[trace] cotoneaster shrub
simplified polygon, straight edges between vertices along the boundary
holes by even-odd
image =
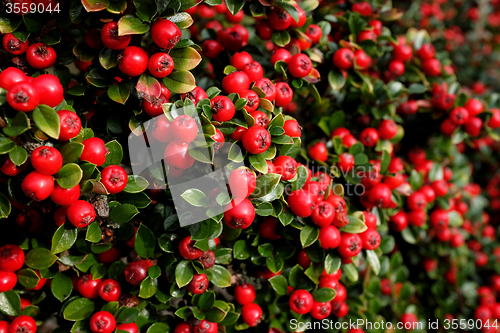
[[[424,20],[449,5],[445,2],[413,3],[330,1],[199,0],[11,1],[4,4],[0,24],[4,47],[0,54],[0,138],[1,176],[0,211],[5,231],[0,236],[0,333],[63,332],[145,332],[206,333],[244,331],[263,332],[340,331],[336,325],[362,319],[367,324],[341,330],[349,333],[395,331],[398,321],[417,331],[433,331],[428,322],[438,321],[439,330],[448,332],[464,321],[469,331],[497,332],[500,307],[496,297],[500,289],[500,247],[496,238],[500,205],[498,162],[500,115],[498,94],[467,87],[473,57],[454,49],[439,40],[447,20]],[[190,173],[208,166],[215,174],[220,165],[219,156],[228,160],[226,178],[230,196],[215,185],[206,192],[193,185],[177,196],[175,186],[189,179]],[[154,156],[139,155],[132,143],[141,137]],[[422,15],[419,25],[408,19]]]

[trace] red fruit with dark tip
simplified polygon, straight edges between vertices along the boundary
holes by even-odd
[[[366,128],[361,132],[360,136],[360,140],[363,145],[367,147],[371,147],[375,146],[379,139],[379,135],[377,130],[373,128]]]
[[[208,287],[209,283],[208,278],[206,274],[195,274],[192,279],[186,287],[188,291],[194,294],[201,294],[205,292]]]
[[[241,167],[234,170],[230,175],[228,179],[228,183],[230,191],[234,198],[246,198],[252,194],[255,189],[256,185],[256,176],[253,171],[246,167]]]
[[[28,61],[29,65],[36,69],[45,69],[51,67],[55,62],[57,56],[55,50],[51,47],[43,43],[35,43],[28,47],[26,54],[26,60]]]
[[[99,295],[99,287],[101,283],[102,282],[100,278],[98,279],[93,279],[92,275],[91,274],[87,274],[82,276],[81,276],[77,284],[78,292],[84,297],[90,299],[94,299],[98,297]]]
[[[322,142],[316,142],[309,147],[308,152],[309,155],[312,159],[317,160],[324,162],[328,159],[328,151],[326,145]]]
[[[188,154],[189,144],[184,143],[184,144],[179,143],[176,141],[172,141],[174,142],[169,143],[165,150],[164,155],[164,160],[166,164],[172,167],[185,170],[190,168],[194,163],[195,159]]]
[[[57,112],[59,116],[60,122],[60,132],[58,140],[63,141],[68,141],[73,138],[77,136],[80,132],[82,126],[81,121],[77,114],[71,111],[65,110],[61,110]]]
[[[396,123],[391,119],[387,119],[382,121],[377,129],[378,130],[379,138],[383,140],[389,140],[393,139],[396,135],[398,130],[398,127]]]
[[[249,90],[251,81],[248,75],[243,71],[236,71],[224,77],[222,81],[222,86],[224,90],[227,94],[235,93],[239,93],[244,91]]]
[[[234,293],[235,299],[237,303],[243,305],[248,304],[254,302],[256,295],[255,289],[253,285],[252,284],[242,283],[244,284],[237,285],[235,288]]]
[[[277,92],[275,84],[267,78],[262,78],[255,81],[254,86],[255,87],[260,88],[265,94],[264,98],[272,102],[275,100]]]
[[[29,41],[27,40],[23,42],[17,38],[11,33],[9,33],[3,36],[3,46],[6,51],[14,55],[19,55],[25,52],[27,49],[29,45]]]
[[[277,7],[275,7],[268,16],[269,23],[271,27],[272,28],[276,30],[284,30],[290,27],[291,23],[292,23],[293,19],[284,9]]]
[[[224,217],[224,221],[228,227],[235,229],[245,229],[251,225],[255,217],[255,209],[251,202],[247,199],[238,199],[236,200],[232,200],[225,208]]]
[[[76,227],[81,228],[85,227],[94,221],[95,217],[95,210],[93,206],[88,202],[83,200],[79,200],[69,206],[67,210],[67,217],[71,224],[72,224]]]
[[[118,57],[118,67],[123,74],[130,76],[138,76],[145,72],[148,67],[148,55],[146,51],[140,47],[134,46],[127,46],[120,54]]]
[[[380,234],[374,229],[367,229],[367,230],[359,234],[361,238],[362,242],[362,245],[363,249],[368,250],[374,250],[378,248],[380,246],[381,240]]]
[[[205,269],[209,269],[210,268],[215,264],[216,258],[216,257],[213,251],[209,250],[205,251],[205,253],[204,251],[198,259],[202,264]]]
[[[57,76],[50,74],[43,74],[33,79],[32,83],[35,87],[39,94],[40,99],[39,103],[47,105],[51,107],[55,107],[63,101],[64,97],[64,89],[60,82],[59,78]]]
[[[8,90],[6,98],[8,103],[11,107],[17,111],[22,112],[28,112],[33,110],[39,105],[40,101],[40,97],[39,93],[36,88],[33,84],[27,81],[23,81],[12,84]]]
[[[111,333],[115,331],[116,325],[116,321],[113,315],[106,311],[99,311],[92,316],[90,320],[90,328],[92,332],[97,333]]]
[[[299,189],[291,192],[287,199],[289,207],[294,214],[300,217],[309,217],[312,213],[315,207],[315,201],[311,193],[303,189]]]
[[[276,173],[282,175],[281,180],[287,181],[294,178],[297,172],[297,162],[292,157],[288,156],[278,156],[273,162],[276,168]]]
[[[190,236],[187,236],[181,240],[179,244],[179,251],[182,257],[187,260],[194,260],[201,256],[203,253],[203,251],[199,249],[194,247],[196,241],[192,240]]]
[[[302,53],[297,54],[292,56],[288,63],[288,70],[293,77],[298,78],[302,78],[306,76],[310,73],[313,68],[311,59],[307,55]]]
[[[243,146],[249,153],[254,154],[259,154],[264,152],[270,147],[271,143],[271,136],[267,130],[259,126],[255,125],[248,129],[244,132],[241,138]]]
[[[336,51],[333,57],[333,63],[335,67],[346,70],[351,68],[353,64],[354,58],[354,54],[350,49],[346,48],[340,48],[340,49]]]
[[[249,326],[251,327],[255,327],[256,326],[260,323],[262,315],[262,311],[261,307],[257,304],[253,303],[248,303],[250,304],[245,304],[242,308],[241,312],[243,321]]]
[[[154,22],[151,28],[151,36],[153,40],[156,44],[162,48],[169,50],[173,48],[177,44],[180,39],[181,35],[181,31],[174,22],[161,18]]]
[[[253,113],[259,107],[260,101],[259,97],[256,92],[255,92],[251,90],[247,90],[240,93],[240,98],[243,98],[247,100],[247,103],[244,108],[248,113]]]
[[[31,316],[26,315],[22,315],[17,317],[11,322],[11,323],[9,327],[9,333],[35,333],[37,330],[36,322],[35,321]]]
[[[215,121],[222,122],[231,120],[234,116],[235,112],[235,108],[233,103],[228,97],[219,95],[215,97],[211,100],[212,116]]]
[[[61,154],[55,147],[42,146],[37,148],[32,152],[30,160],[33,167],[40,173],[46,175],[52,175],[57,173],[61,168],[63,164],[63,159]]]
[[[106,159],[107,149],[103,140],[99,138],[94,137],[83,140],[84,148],[80,156],[80,160],[89,162],[95,164],[96,166],[100,166],[104,163]]]
[[[59,184],[56,184],[49,198],[55,203],[62,206],[68,206],[74,203],[79,200],[80,194],[80,187],[78,184],[75,186],[69,189],[62,188]]]
[[[252,82],[253,82],[263,78],[264,72],[263,68],[260,63],[256,61],[252,61],[252,62],[247,64],[243,67],[243,71],[248,77],[251,83]]]
[[[13,272],[21,269],[24,264],[25,259],[25,255],[23,250],[19,246],[12,244],[6,244],[0,248],[0,271],[4,271]]]
[[[174,66],[174,62],[172,58],[169,54],[163,52],[154,53],[150,58],[148,62],[148,68],[150,73],[154,76],[158,78],[163,78],[169,75],[173,70]]]
[[[128,180],[128,176],[125,170],[121,167],[117,165],[110,165],[103,169],[101,173],[101,181],[104,185],[110,194],[115,194],[120,192],[126,187]]]
[[[129,44],[131,39],[131,35],[127,35],[121,36],[118,35],[118,26],[117,22],[107,22],[101,30],[101,40],[104,45],[109,48],[113,50],[121,50],[126,48]]]
[[[134,261],[130,263],[125,267],[124,274],[126,281],[132,285],[136,286],[140,285],[143,280],[147,277],[149,267],[153,264],[148,260],[140,260],[138,261]]]
[[[312,213],[311,218],[316,225],[320,227],[324,227],[332,224],[335,218],[335,209],[331,203],[326,201],[322,201],[317,204]]]
[[[137,324],[133,323],[128,323],[130,324],[121,324],[117,325],[116,329],[119,331],[125,331],[129,333],[138,333],[139,331]],[[178,333],[176,330],[174,333]]]
[[[301,128],[299,124],[296,120],[292,119],[288,119],[290,120],[286,120],[284,125],[283,128],[285,130],[285,134],[291,137],[300,137],[301,135]]]
[[[307,290],[299,289],[294,291],[290,297],[289,302],[290,309],[296,313],[302,315],[306,314],[310,312],[313,306],[313,297]]]
[[[54,180],[52,176],[42,174],[36,171],[32,171],[26,176],[21,185],[23,192],[31,199],[37,201],[41,201],[49,197],[52,192],[54,188]]]
[[[98,289],[99,295],[104,301],[109,302],[114,302],[119,300],[121,293],[121,289],[120,284],[115,280],[111,279],[107,279],[103,281],[100,284]]]

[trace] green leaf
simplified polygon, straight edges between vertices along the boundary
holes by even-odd
[[[149,31],[150,25],[144,22],[138,18],[132,15],[124,15],[119,19],[118,24],[118,35],[121,36],[137,34],[143,34]]]
[[[258,171],[264,174],[266,174],[268,173],[268,169],[267,162],[264,157],[260,154],[256,155],[250,155],[249,160],[250,164]]]
[[[180,49],[175,49],[171,50],[169,54],[172,58],[174,62],[174,69],[180,71],[188,71],[194,68],[201,62],[202,58],[198,51],[191,47],[188,47]]]
[[[79,184],[83,176],[83,172],[81,168],[76,163],[70,163],[63,166],[55,176],[56,181],[62,188],[69,189],[74,187]]]
[[[241,260],[245,260],[249,258],[251,254],[251,249],[248,245],[245,240],[241,239],[237,241],[236,241],[233,248],[233,255],[235,259]]]
[[[125,104],[128,99],[130,95],[130,90],[129,85],[123,82],[113,85],[108,89],[107,93],[110,99],[116,102],[121,104]]]
[[[154,296],[158,288],[157,285],[157,280],[148,276],[141,282],[140,286],[139,297],[146,299],[151,297]]]
[[[175,277],[176,283],[179,288],[181,288],[187,285],[192,280],[194,273],[193,267],[189,261],[185,260],[183,260],[176,266],[175,273]]]
[[[256,180],[256,188],[250,196],[250,199],[261,198],[267,195],[273,191],[278,185],[282,175],[272,173],[268,173],[261,176]],[[267,162],[266,165],[267,167]]]
[[[410,184],[413,190],[415,191],[417,190],[422,186],[423,178],[421,173],[413,169],[411,172],[410,177]]]
[[[10,124],[9,126],[4,128],[3,131],[6,135],[10,137],[14,137],[19,135],[23,133],[29,129],[29,121],[26,113],[24,112],[17,112],[14,118]]]
[[[0,15],[0,33],[5,34],[11,33],[15,31],[18,27],[22,21],[22,17],[17,15]]]
[[[361,17],[359,13],[355,12],[351,12],[348,19],[348,24],[350,29],[350,33],[354,35],[354,36],[358,36],[366,24],[366,21]]]
[[[34,248],[27,253],[25,258],[25,262],[28,267],[35,269],[43,269],[48,268],[57,260],[57,256],[56,256],[47,249],[43,248]]]
[[[414,234],[412,233],[411,229],[407,227],[401,233],[401,235],[405,241],[411,244],[415,244],[417,243],[417,239],[416,239]]]
[[[136,308],[132,307],[133,308],[125,308],[120,312],[116,318],[116,322],[126,324],[135,322],[135,321],[139,315],[140,311]]]
[[[78,233],[78,229],[73,226],[72,224],[68,223],[63,223],[55,232],[52,238],[52,242],[51,253],[55,254],[63,252],[71,248],[76,241]]]
[[[71,293],[73,289],[73,284],[71,278],[62,272],[58,272],[54,277],[52,281],[51,288],[51,290],[55,298],[56,297],[61,302],[65,300]]]
[[[18,166],[19,166],[23,165],[26,161],[28,157],[28,155],[27,150],[20,146],[16,146],[14,149],[9,152],[9,157],[14,164]]]
[[[359,278],[359,273],[356,267],[352,264],[344,264],[343,267],[342,271],[343,271],[351,282],[356,282]]]
[[[105,47],[100,51],[99,56],[99,62],[104,69],[108,70],[116,66],[118,62],[117,51],[115,51],[111,49]],[[115,100],[111,96],[109,90],[108,91],[108,96],[113,100]],[[112,87],[116,86],[117,85],[113,85]],[[120,83],[123,84],[125,83]]]
[[[276,275],[268,280],[272,287],[276,292],[279,295],[284,295],[287,293],[288,283],[287,278],[281,275]]]
[[[157,4],[154,2],[147,1],[141,0],[135,0],[134,5],[136,9],[136,15],[142,20],[150,22],[157,12]]]
[[[197,189],[188,189],[180,196],[192,205],[198,207],[208,207],[208,199],[206,195],[204,193]]]
[[[168,325],[168,324],[161,322],[157,322],[152,325],[147,329],[146,333],[161,333],[170,332],[170,328]]]
[[[292,191],[296,191],[295,190],[301,189],[306,182],[308,177],[308,172],[306,167],[301,165],[297,169],[297,178],[292,184]]]
[[[29,289],[35,288],[39,281],[40,281],[40,277],[36,274],[34,270],[30,269],[23,269],[16,272],[17,276],[18,282],[26,288],[31,288]]]
[[[300,21],[299,20],[299,14],[297,8],[296,8],[288,2],[282,1],[276,1],[274,4],[279,7],[280,7],[286,11],[293,19],[296,22]]]
[[[333,289],[329,288],[320,288],[313,293],[313,299],[317,302],[328,302],[332,301],[335,297],[337,292]]]
[[[163,83],[171,92],[179,94],[187,93],[193,90],[196,86],[196,82],[195,78],[191,72],[187,71],[174,71],[167,77],[163,78]]]
[[[105,162],[102,166],[103,168],[110,165],[119,165],[121,162],[123,158],[123,149],[121,145],[118,141],[114,140],[111,141],[106,143],[105,146],[109,152],[106,156],[106,158]]]
[[[433,182],[437,180],[442,180],[444,176],[443,166],[439,163],[438,162],[434,162],[430,170],[429,169],[428,177],[431,182]]]
[[[286,45],[290,43],[291,39],[290,34],[285,30],[280,30],[282,31],[277,30],[272,33],[272,41],[277,45],[281,47],[285,47]]]
[[[346,81],[345,77],[344,76],[340,70],[336,69],[332,69],[328,74],[328,81],[332,90],[337,91],[338,91],[345,85]]]
[[[129,175],[127,184],[123,191],[123,192],[130,193],[137,193],[141,192],[149,186],[149,182],[144,178],[140,176],[133,175]]]
[[[395,244],[395,240],[393,236],[391,235],[387,235],[382,238],[380,247],[383,253],[386,254],[392,252],[394,248]]]
[[[140,77],[136,85],[136,89],[139,97],[147,100],[153,97],[159,98],[161,94],[161,86],[159,82],[153,76],[143,74]]]
[[[308,225],[305,225],[302,229],[300,233],[300,240],[303,248],[307,247],[311,245],[318,239],[319,235],[319,228]]]
[[[0,218],[7,218],[9,215],[11,211],[11,204],[8,198],[2,193],[0,193]]]
[[[414,84],[411,84],[408,90],[409,90],[409,94],[421,94],[427,91],[427,87],[425,85],[417,83],[412,83]]]
[[[116,223],[125,223],[129,221],[140,212],[138,210],[134,205],[128,204],[121,204],[117,206],[110,209],[109,215],[109,219],[112,221]]]
[[[100,226],[98,222],[94,221],[89,226],[87,230],[85,239],[90,242],[93,243],[97,243],[101,240],[102,236],[102,232]]]
[[[2,135],[0,135],[0,154],[4,154],[9,152],[13,150],[16,146],[16,143],[11,140],[8,138]]]
[[[220,265],[213,265],[209,270],[212,274],[213,276],[211,281],[214,285],[218,287],[223,288],[231,286],[231,273],[224,267]]]
[[[378,275],[381,267],[379,259],[375,251],[371,250],[366,250],[367,258],[375,274]]]
[[[340,257],[336,256],[335,256],[331,253],[330,253],[326,256],[324,265],[327,274],[331,274],[335,272],[339,269],[340,269],[341,261]]]
[[[226,5],[231,14],[234,15],[240,11],[243,7],[245,3],[245,0],[226,0]]]
[[[15,290],[12,290],[0,293],[0,312],[4,313],[5,315],[12,316],[17,316],[20,314],[21,310],[21,303],[19,295]]]
[[[339,230],[343,232],[354,233],[361,233],[367,230],[367,227],[364,222],[360,219],[352,215],[348,215],[349,220],[349,224],[339,229]]]
[[[94,311],[95,306],[93,301],[89,299],[85,298],[78,298],[78,299],[71,301],[66,307],[63,312],[64,319],[71,321],[76,321],[85,319],[91,316]]]
[[[109,0],[81,0],[82,4],[87,12],[93,12],[100,11],[106,9],[109,5]]]
[[[453,210],[448,212],[449,218],[449,225],[455,227],[461,227],[464,221],[462,215],[460,215],[457,211]]]
[[[56,111],[52,108],[46,105],[40,104],[34,110],[32,114],[33,120],[36,126],[42,131],[49,136],[55,139],[59,139],[60,127],[60,120],[59,116]]]
[[[153,257],[156,244],[156,238],[153,232],[147,227],[143,224],[141,224],[137,231],[135,243],[134,247],[139,255],[143,258],[149,258]]]
[[[186,12],[179,12],[172,16],[166,17],[168,20],[174,23],[181,29],[185,29],[190,27],[194,22],[193,17],[192,19],[191,15]]]
[[[380,173],[383,174],[386,172],[391,160],[391,157],[389,153],[385,149],[382,154],[380,170]]]
[[[63,158],[63,164],[78,162],[80,156],[83,151],[84,147],[85,146],[81,143],[73,142],[67,142],[60,150],[61,154]]]

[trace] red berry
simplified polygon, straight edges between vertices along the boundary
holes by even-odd
[[[255,120],[255,125],[258,126],[265,128],[267,128],[269,124],[269,119],[266,113],[265,113],[261,111],[255,111],[251,113],[251,115]]]
[[[91,274],[87,274],[80,277],[77,284],[78,292],[84,297],[90,299],[94,299],[98,297],[99,295],[99,287],[101,283],[101,279],[93,279],[93,278]]]
[[[120,259],[121,253],[120,249],[117,246],[113,245],[109,250],[99,253],[98,256],[99,262],[103,263],[108,264],[112,263]]]
[[[310,38],[312,44],[316,44],[319,43],[320,40],[323,35],[322,29],[317,25],[315,24],[311,24],[307,27],[306,31],[306,35]]]
[[[218,151],[224,145],[225,139],[224,135],[223,134],[220,130],[216,128],[215,131],[216,131],[215,135],[212,136],[212,140],[213,139],[216,141],[213,146],[214,150],[214,151]]]
[[[287,83],[283,82],[278,82],[276,85],[276,95],[275,102],[276,106],[281,107],[285,107],[292,102],[293,98],[293,91]]]
[[[240,98],[243,98],[247,100],[247,103],[244,108],[249,113],[253,113],[259,106],[260,101],[259,97],[256,92],[255,92],[251,90],[247,90],[240,93],[239,92]],[[269,123],[269,118],[268,121]]]
[[[80,160],[89,162],[95,164],[96,166],[100,166],[104,163],[106,159],[107,149],[103,140],[99,138],[94,137],[83,140],[84,148],[80,156]]]
[[[238,52],[233,55],[230,59],[230,64],[238,70],[243,70],[244,66],[247,64],[251,63],[253,60],[252,56],[248,53],[248,52],[244,51],[242,52]]]
[[[318,239],[320,243],[321,248],[326,249],[333,249],[338,247],[341,241],[341,235],[339,231],[335,226],[331,225],[326,225],[328,226],[321,227],[319,231],[319,235]]]
[[[92,332],[99,333],[111,333],[115,331],[116,326],[116,322],[114,316],[110,313],[106,311],[99,311],[92,316],[90,320],[90,327]]]
[[[187,115],[181,115],[173,120],[170,128],[171,134],[175,141],[179,143],[191,143],[196,137],[198,133],[198,126],[195,120],[191,116]]]
[[[293,119],[288,119],[290,120],[286,120],[284,125],[283,128],[285,130],[285,134],[291,137],[300,137],[301,135],[301,129],[302,129],[297,121]]]
[[[307,217],[311,215],[315,207],[315,201],[311,193],[303,189],[299,189],[294,191],[289,195],[287,199],[289,207],[294,214],[300,217]]]
[[[328,159],[328,151],[326,145],[322,142],[316,142],[310,146],[308,150],[308,154],[312,159],[317,160],[324,162]]]
[[[156,44],[162,48],[169,50],[173,48],[177,43],[180,39],[181,35],[181,31],[176,24],[166,19],[160,18],[152,25],[151,30],[151,36],[153,40]]]
[[[239,93],[244,91],[249,90],[251,81],[246,73],[242,71],[236,71],[224,77],[222,81],[222,86],[224,90],[227,94],[235,93]]]
[[[354,156],[351,154],[347,153],[343,153],[339,155],[339,162],[336,163],[339,168],[343,173],[347,173],[353,169],[355,164]]]
[[[26,54],[26,59],[31,66],[36,69],[45,69],[50,67],[55,64],[56,58],[56,54],[55,50],[51,47],[43,43],[35,43],[28,47]]]
[[[422,64],[422,70],[427,76],[434,77],[439,75],[441,71],[441,64],[439,60],[438,59],[432,58],[433,59],[428,59],[423,61]]]
[[[335,67],[346,70],[351,68],[353,64],[354,58],[354,54],[350,49],[346,48],[341,48],[335,52],[333,59],[333,63]]]
[[[95,217],[95,209],[91,204],[83,200],[79,200],[69,206],[67,210],[67,217],[71,224],[72,224],[76,227],[81,228],[85,227],[94,221]]]
[[[436,51],[435,47],[431,44],[429,43],[425,43],[427,44],[422,45],[420,49],[416,52],[419,57],[423,60],[431,59],[435,57]]]
[[[77,114],[71,111],[65,110],[61,110],[57,112],[59,116],[60,122],[60,132],[58,140],[63,141],[68,141],[73,138],[77,136],[80,132],[81,128],[81,121]]]
[[[0,72],[0,88],[6,89],[7,90],[15,83],[25,81],[27,80],[27,76],[24,73],[24,72],[14,67],[9,67]]]
[[[134,286],[140,285],[143,280],[147,277],[149,267],[153,264],[148,260],[140,260],[138,261],[133,261],[127,265],[124,271],[124,275],[127,282]]]
[[[21,185],[23,192],[31,199],[37,201],[41,201],[49,197],[53,190],[54,186],[54,180],[52,176],[42,174],[36,171],[32,171],[26,176]]]
[[[500,109],[494,108],[493,108],[489,110],[492,114],[487,124],[490,128],[495,129],[499,128],[500,126]]]
[[[7,92],[7,101],[11,107],[17,111],[23,112],[27,112],[31,111],[37,107],[40,103],[40,96],[35,86],[31,83],[27,81],[18,82],[11,85]]]
[[[468,111],[469,113],[469,117],[471,118],[483,112],[484,108],[483,104],[479,101],[479,100],[471,98],[473,99],[469,99],[464,106]]]
[[[134,46],[127,46],[120,54],[118,57],[118,66],[121,72],[129,76],[138,76],[145,72],[148,67],[148,56],[145,50],[140,47]]]
[[[120,324],[116,327],[118,331],[123,330],[121,331],[125,331],[129,333],[138,333],[139,331],[137,324],[133,323],[128,323],[130,324]],[[175,331],[174,333],[180,333],[176,331]]]
[[[253,285],[245,283],[236,286],[234,292],[235,299],[237,303],[243,305],[248,304],[254,302],[256,295],[255,289]]]
[[[153,126],[152,134],[155,139],[161,142],[165,143],[169,142],[173,139],[173,135],[171,130],[172,128],[171,126],[172,124],[165,115],[161,115],[161,116],[155,118],[155,120]]]
[[[379,139],[379,135],[376,129],[372,128],[366,128],[361,132],[360,136],[360,140],[363,145],[368,147],[372,147],[376,145],[376,144]]]
[[[372,6],[367,2],[357,2],[359,3],[354,3],[352,6],[352,10],[353,12],[357,12],[361,15],[363,16],[367,16],[372,14]]]
[[[261,307],[257,304],[253,303],[248,303],[250,304],[246,304],[242,307],[241,312],[243,320],[248,326],[253,327],[257,326],[260,323],[262,315],[262,311]]]
[[[198,102],[203,99],[208,98],[208,97],[205,91],[201,88],[197,86],[190,92],[181,95],[182,99],[184,100],[187,98],[192,100],[195,105],[197,105]]]
[[[243,146],[249,153],[254,154],[259,154],[264,152],[268,149],[271,144],[271,136],[267,130],[259,126],[254,125],[248,129],[244,132],[241,138]]]
[[[466,123],[468,121],[469,117],[469,112],[466,108],[462,107],[455,107],[450,113],[450,118],[452,122],[456,125],[462,125]]]
[[[368,250],[374,250],[378,248],[381,242],[381,238],[379,233],[374,229],[368,229],[358,235],[361,237],[363,249]]]
[[[195,274],[192,279],[186,287],[187,287],[188,291],[194,294],[201,294],[205,292],[208,287],[209,283],[208,278],[206,274]]]
[[[251,82],[256,81],[262,78],[263,78],[264,72],[263,68],[262,67],[259,62],[255,61],[251,61],[253,62],[246,64],[243,68],[243,72],[246,73],[250,81]]]
[[[190,236],[185,236],[187,237],[183,238],[179,244],[179,251],[182,257],[187,260],[194,260],[201,256],[203,253],[203,251],[199,249],[194,247],[196,241],[192,240]]]
[[[233,103],[228,97],[219,95],[215,97],[211,100],[212,116],[214,120],[219,122],[223,122],[231,120],[234,116],[235,112],[235,108]]]
[[[477,117],[472,117],[466,122],[464,126],[465,130],[470,136],[475,137],[479,136],[481,130],[483,126],[483,122],[481,118]]]
[[[202,320],[200,324],[196,325],[193,329],[193,333],[217,333],[218,331],[218,325],[219,324],[210,322],[204,319],[205,320]]]
[[[295,55],[289,60],[288,65],[288,70],[292,76],[298,78],[302,78],[308,75],[311,71],[313,67],[312,64],[311,60],[306,54],[300,53]]]
[[[118,27],[117,22],[107,22],[101,30],[101,39],[103,44],[107,47],[113,50],[121,50],[126,48],[129,44],[131,39],[131,35],[127,35],[121,36],[118,35]]]
[[[272,28],[276,30],[284,30],[290,27],[291,24],[293,20],[291,16],[284,10],[278,7],[275,7],[268,16],[269,23]]]
[[[253,171],[246,167],[241,167],[232,171],[228,179],[228,184],[233,198],[246,198],[252,194],[255,189],[256,185],[256,176]]]
[[[292,57],[291,53],[286,49],[282,48],[278,48],[271,57],[271,64],[274,66],[276,62],[281,61],[283,61],[288,64],[288,63]]]
[[[311,316],[317,320],[321,320],[326,318],[330,315],[332,307],[330,302],[319,302],[313,301],[313,306],[310,312]]]
[[[60,185],[56,184],[49,198],[55,203],[62,206],[68,206],[74,203],[79,200],[80,194],[80,187],[78,184],[72,188],[68,189],[62,188]]]
[[[254,87],[260,88],[265,94],[265,98],[271,102],[275,100],[277,92],[276,90],[276,86],[267,78],[262,78],[260,79],[259,79],[255,82]]]
[[[296,313],[302,315],[306,314],[310,312],[313,306],[313,298],[311,294],[307,291],[302,289],[299,289],[294,291],[290,297],[289,302],[290,309]]]
[[[208,250],[204,252],[203,252],[201,256],[198,259],[202,264],[205,269],[209,269],[210,268],[215,264],[216,258],[216,257],[213,251],[209,250]]]
[[[120,285],[116,280],[110,279],[106,279],[100,283],[98,290],[99,294],[100,297],[107,302],[114,302],[119,300],[121,293],[121,289]]]
[[[427,200],[425,195],[421,192],[417,191],[410,195],[407,199],[407,205],[410,210],[424,210],[427,204]]]
[[[11,33],[7,33],[3,38],[3,45],[5,50],[14,55],[19,55],[25,52],[27,49],[29,45],[29,41],[27,40],[23,42],[17,38]]]
[[[188,152],[189,144],[183,144],[176,142],[178,141],[174,141],[169,143],[165,150],[164,155],[164,160],[166,164],[172,167],[182,169],[189,169],[194,163],[194,158],[190,156]]]
[[[39,104],[43,104],[47,105],[51,107],[55,107],[63,101],[64,97],[64,89],[60,82],[58,77],[54,75],[48,74],[43,74],[33,79],[32,83],[35,87],[39,94],[40,98]]]
[[[162,104],[170,102],[169,101],[169,97],[168,97],[162,93],[159,98],[152,96],[151,95],[149,99],[143,99],[143,107],[145,112],[152,117],[156,117],[162,115],[163,115],[163,109]]]
[[[21,333],[19,332],[28,333],[35,333],[37,330],[37,328],[35,320],[31,317],[27,315],[23,315],[16,317],[11,323],[9,327],[9,333]]]
[[[392,202],[391,199],[392,194],[391,190],[388,185],[381,183],[376,185],[370,190],[369,194],[369,198],[370,200],[375,206],[380,207],[386,207]]]
[[[206,40],[202,43],[201,47],[203,51],[203,55],[210,59],[214,59],[218,57],[219,55],[223,50],[223,46],[218,41],[210,39],[207,40]]]
[[[286,156],[278,156],[273,162],[276,168],[276,173],[282,175],[281,180],[287,181],[294,178],[297,172],[297,163],[292,157]]]
[[[406,213],[402,210],[390,217],[389,226],[392,230],[399,232],[403,231],[408,225],[408,219]]]
[[[115,194],[120,192],[126,187],[128,180],[128,176],[125,170],[121,167],[117,165],[110,165],[103,169],[101,173],[101,181],[104,185],[110,194]]]
[[[42,146],[37,148],[32,152],[30,161],[33,167],[40,173],[46,175],[52,175],[57,173],[61,168],[63,164],[63,159],[61,154],[55,147]]]
[[[393,53],[394,59],[400,61],[405,62],[411,59],[412,55],[412,49],[410,46],[403,44],[400,43],[399,45],[394,45],[393,48],[394,48]]]
[[[18,270],[24,265],[25,257],[23,250],[19,246],[11,244],[6,244],[0,248],[0,271],[4,271],[13,272]]]
[[[169,75],[173,70],[174,66],[174,62],[172,58],[169,54],[163,52],[159,52],[152,55],[148,62],[148,69],[152,75],[158,78],[163,78]]]
[[[236,200],[232,200],[225,208],[224,217],[224,221],[230,228],[237,229],[245,229],[251,225],[255,217],[255,209],[252,204],[248,199],[238,199]]]

